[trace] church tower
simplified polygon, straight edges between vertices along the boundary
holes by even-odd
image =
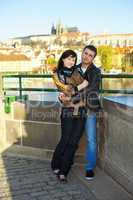
[[[63,33],[63,26],[61,24],[60,20],[59,20],[56,26],[56,35],[59,36]]]
[[[51,31],[51,35],[56,35],[56,29],[54,25],[55,24],[52,24]]]

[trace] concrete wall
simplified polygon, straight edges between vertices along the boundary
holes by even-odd
[[[46,151],[53,152],[59,140],[61,132],[60,123],[60,110],[61,108],[58,102],[47,102],[31,101],[27,101],[27,103],[13,102],[11,108],[11,113],[7,114],[3,112],[3,117],[0,119],[4,119],[5,128],[3,134],[4,141],[6,145],[18,145],[22,147],[27,147],[38,148]],[[85,149],[85,134],[81,140],[77,154],[78,159],[80,162],[84,161]]]
[[[104,158],[100,157],[102,166],[107,173],[108,173],[121,184],[129,191],[133,194],[133,108],[117,103],[112,102],[106,99],[103,100],[104,113],[106,113],[106,130],[104,136],[104,143],[102,147],[103,150],[104,148],[104,154],[103,152]]]

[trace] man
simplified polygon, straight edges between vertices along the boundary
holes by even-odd
[[[82,75],[88,82],[88,86],[83,89],[84,90],[79,91],[76,88],[76,95],[71,98],[73,99],[71,99],[73,103],[79,102],[79,100],[85,100],[86,104],[87,111],[87,115],[86,124],[85,128],[87,136],[87,148],[86,155],[87,163],[85,169],[86,167],[86,180],[90,180],[94,178],[94,169],[96,165],[97,157],[97,128],[96,123],[97,125],[97,119],[96,114],[99,110],[100,108],[99,93],[99,89],[101,78],[101,73],[100,69],[96,67],[93,63],[93,61],[97,54],[97,49],[92,45],[87,45],[83,50],[81,58],[82,61],[77,67],[78,70]],[[65,101],[65,97],[60,97],[61,101]]]
[[[87,146],[86,157],[87,161],[86,168],[86,179],[88,179],[89,180],[94,178],[94,169],[96,165],[97,157],[97,132],[96,127],[97,121],[96,114],[99,110],[100,109],[99,94],[99,89],[101,78],[101,74],[100,69],[97,68],[93,63],[93,61],[95,57],[97,54],[97,50],[94,46],[90,45],[87,45],[83,50],[81,58],[82,58],[82,63],[78,66],[83,72],[83,77],[88,80],[89,84],[89,86],[83,90],[80,94],[81,96],[84,95],[86,99],[86,105],[88,109],[88,115],[86,121],[86,128],[85,126],[87,137]]]

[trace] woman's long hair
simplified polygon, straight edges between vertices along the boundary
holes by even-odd
[[[64,66],[64,64],[63,59],[64,59],[70,56],[73,58],[75,58],[75,64],[73,65],[76,65],[77,59],[77,54],[72,50],[67,50],[63,52],[58,62],[57,66],[57,70],[61,70]]]

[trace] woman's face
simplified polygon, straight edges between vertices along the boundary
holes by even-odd
[[[64,65],[65,67],[70,68],[75,65],[76,58],[71,56],[68,57],[63,59]]]

